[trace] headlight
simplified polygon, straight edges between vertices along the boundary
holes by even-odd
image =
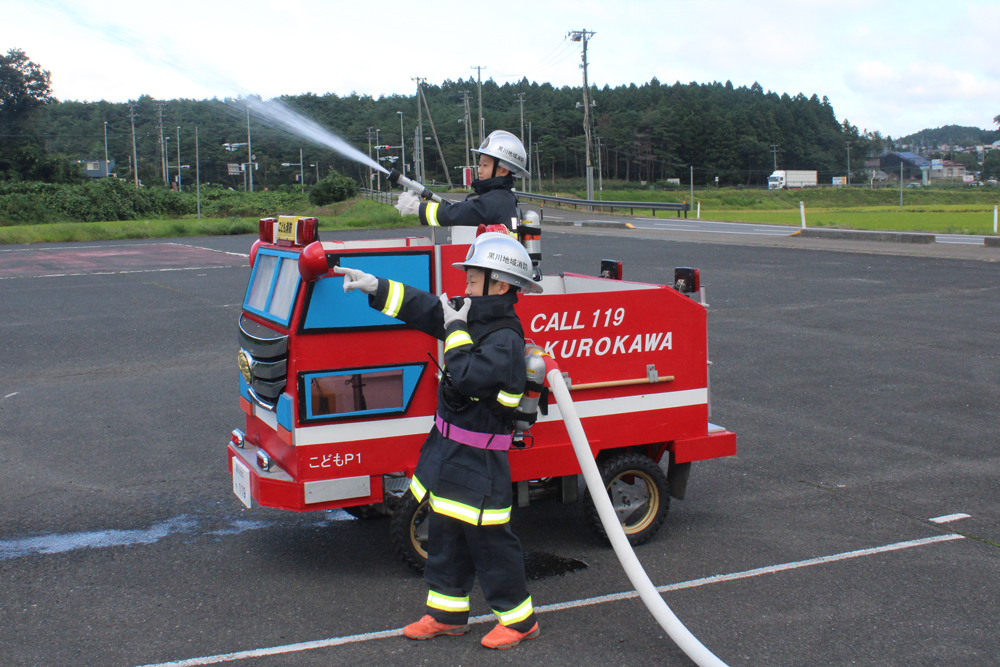
[[[251,364],[252,363],[252,359],[246,351],[241,349],[238,354],[238,362],[241,373],[245,382],[249,385],[253,383],[253,376]]]

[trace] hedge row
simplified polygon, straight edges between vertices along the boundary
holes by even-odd
[[[130,182],[111,178],[76,184],[53,184],[37,182],[22,182],[0,181],[0,226],[65,222],[84,222],[166,218],[194,214],[197,210],[197,199],[194,191],[178,192],[162,187],[135,188]],[[208,217],[252,217],[298,210],[308,205],[305,196],[297,191],[268,191],[249,193],[219,188],[202,188],[201,199],[202,215]]]

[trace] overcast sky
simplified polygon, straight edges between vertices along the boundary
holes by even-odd
[[[664,83],[730,81],[737,87],[759,82],[766,91],[828,95],[840,120],[894,136],[951,123],[995,129],[992,118],[1000,113],[1000,1],[978,1],[744,0],[656,1],[535,0],[528,2],[367,2],[336,0],[176,0],[156,3],[137,0],[0,0],[0,49],[20,48],[52,74],[54,93],[60,100],[130,100],[144,94],[163,99],[225,97],[249,92],[267,97],[304,92],[371,95],[412,94],[416,75],[433,83],[475,76],[474,65],[484,65],[483,77],[503,82],[522,78],[559,85],[581,85],[580,46],[566,39],[568,30],[595,30],[588,47],[589,79],[597,85],[641,84],[655,77]]]

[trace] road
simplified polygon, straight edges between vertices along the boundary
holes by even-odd
[[[567,664],[692,665],[667,638],[636,599],[614,597],[631,589],[612,552],[588,532],[579,506],[543,502],[515,512],[513,526],[527,550],[540,558],[580,560],[588,567],[558,576],[536,567],[530,591],[541,612],[542,637],[508,652],[488,652],[477,643],[490,624],[478,623],[469,637],[415,643],[397,636],[400,628],[421,614],[426,588],[390,550],[385,521],[358,521],[341,512],[293,514],[260,508],[245,511],[233,495],[225,461],[226,435],[243,420],[237,401],[236,323],[248,276],[249,236],[0,248],[0,326],[6,346],[0,373],[0,514],[0,637],[5,665],[85,665],[214,664],[226,653],[233,665]],[[994,665],[999,651],[1000,540],[999,457],[1000,358],[994,346],[1000,313],[1000,283],[989,248],[887,248],[898,244],[831,242],[656,229],[622,231],[548,226],[543,237],[544,271],[596,273],[601,258],[621,259],[627,279],[669,283],[674,265],[700,267],[710,303],[713,420],[739,434],[739,456],[695,464],[686,500],[673,502],[663,531],[636,552],[665,599],[690,630],[729,665]],[[394,231],[338,233],[338,238],[403,235]],[[473,595],[473,614],[488,614],[478,592]]]

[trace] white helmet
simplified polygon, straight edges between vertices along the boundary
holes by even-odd
[[[527,169],[527,155],[523,144],[516,136],[509,132],[501,130],[496,130],[489,135],[478,149],[472,149],[473,152],[490,156],[500,161],[499,165],[507,168],[515,177],[531,177]]]
[[[533,278],[532,261],[524,247],[518,242],[507,234],[490,232],[479,235],[470,247],[465,261],[453,264],[454,268],[464,270],[474,267],[483,269],[491,279],[509,283],[524,292],[542,293],[543,289]]]

